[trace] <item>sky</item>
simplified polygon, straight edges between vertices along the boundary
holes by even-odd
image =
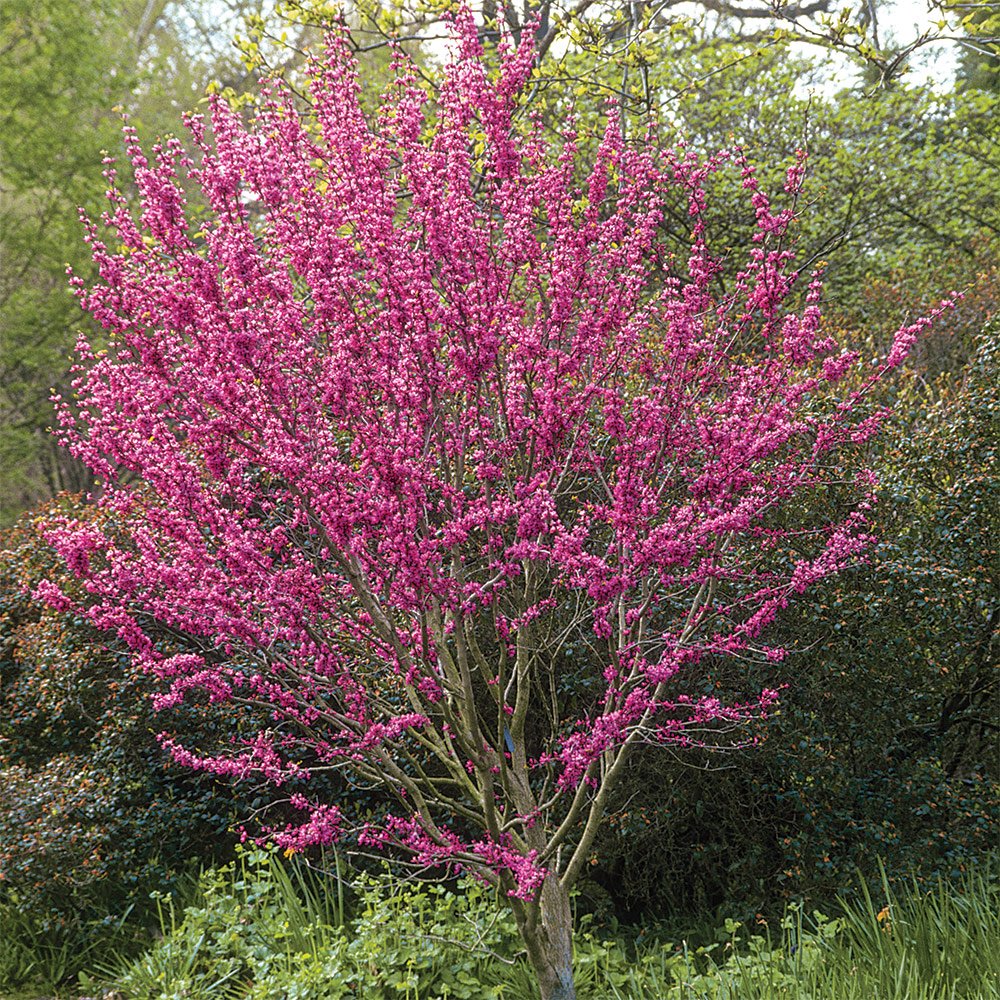
[[[934,28],[942,17],[939,11],[929,11],[927,0],[894,0],[879,10],[880,40],[884,46],[890,40],[905,44],[917,38],[921,31]],[[948,86],[952,81],[955,69],[956,46],[952,43],[940,43],[923,47],[915,56],[911,65],[911,70],[915,76],[940,86]]]
[[[905,46],[919,37],[921,33],[929,28],[935,31],[940,15],[928,13],[926,0],[894,0],[879,8],[878,26],[880,45],[894,43]],[[952,42],[943,42],[923,46],[915,51],[909,62],[906,81],[910,85],[928,83],[941,90],[949,90],[953,82],[956,65],[957,46]],[[827,81],[826,85],[808,84],[808,89],[826,96],[832,96],[843,88],[845,79],[857,80],[857,65],[844,55],[828,51],[820,60]],[[805,56],[820,57],[822,50],[813,44],[802,43],[793,47]]]

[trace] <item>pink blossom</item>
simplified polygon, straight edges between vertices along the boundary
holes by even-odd
[[[42,580],[32,592],[32,598],[45,604],[57,611],[67,610],[73,606],[73,602],[68,598],[58,586],[48,580]]]

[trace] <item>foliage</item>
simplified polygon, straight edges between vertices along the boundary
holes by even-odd
[[[105,955],[114,953],[136,956],[151,943],[151,937],[140,927],[125,923],[134,914],[130,906],[121,912],[117,918],[76,924],[72,926],[54,926],[9,900],[0,900],[0,995],[6,996],[9,991],[28,991],[27,995],[36,996],[41,992],[54,994]],[[116,907],[117,901],[109,898],[109,906]]]
[[[163,939],[143,957],[127,964],[115,978],[115,988],[139,1000],[195,995],[206,998],[239,994],[246,997],[381,997],[441,995],[470,998],[501,995],[504,976],[488,987],[495,966],[513,962],[520,941],[510,913],[497,909],[496,894],[470,879],[455,894],[438,885],[401,885],[386,877],[360,877],[349,892],[347,905],[304,868],[283,862],[275,854],[259,850],[241,854],[235,863],[206,874],[201,881],[203,900],[178,914],[169,900],[163,910]]]
[[[65,453],[43,445],[40,434],[51,421],[50,387],[67,375],[72,329],[79,324],[79,311],[65,280],[67,262],[89,274],[88,254],[82,245],[79,206],[98,212],[103,199],[94,178],[99,169],[102,147],[114,146],[116,130],[106,113],[129,85],[120,65],[102,43],[115,14],[111,0],[98,0],[85,6],[63,0],[11,0],[0,7],[0,99],[3,109],[0,119],[0,227],[4,263],[0,279],[0,326],[4,331],[0,369],[0,421],[4,425],[0,453],[3,476],[0,505],[5,521],[30,501],[65,488],[81,489],[88,481]]]
[[[759,165],[759,181],[767,189],[780,182],[781,165],[801,147],[810,152],[802,202],[817,207],[798,216],[797,245],[802,261],[824,261],[825,302],[852,313],[858,296],[882,279],[898,287],[950,265],[952,281],[923,285],[927,296],[965,284],[973,273],[996,261],[984,233],[995,239],[1000,228],[996,192],[1000,186],[995,101],[983,94],[939,91],[902,80],[892,91],[873,96],[847,86],[832,94],[821,89],[824,63],[801,56],[786,42],[761,45],[724,37],[707,40],[678,34],[650,41],[642,92],[624,103],[637,130],[653,115],[669,121],[680,139],[702,153],[739,141]],[[753,232],[752,220],[740,214],[739,174],[721,171],[714,176],[705,214],[706,238],[711,249],[729,260],[719,279],[731,281]],[[571,86],[554,81],[543,95],[555,127],[581,95],[612,88],[614,81],[580,54],[564,59]],[[661,224],[667,242],[682,247],[687,235],[684,206],[674,203]],[[904,299],[903,308],[915,308],[914,299]]]
[[[388,877],[367,879],[349,892],[346,911],[338,910],[313,887],[297,882],[275,855],[256,851],[203,879],[203,898],[179,914],[165,906],[162,939],[140,959],[123,965],[112,986],[130,1000],[163,1000],[195,994],[204,1000],[237,996],[252,1000],[278,996],[308,1000],[346,996],[393,998],[495,997],[516,1000],[537,996],[510,915],[493,893],[471,879],[453,889],[395,882]],[[822,996],[858,1000],[875,996],[887,1000],[993,1000],[1000,995],[1000,958],[992,945],[1000,931],[996,874],[988,860],[977,870],[929,892],[916,883],[895,891],[885,882],[877,896],[863,890],[831,917],[794,903],[772,925],[759,915],[747,926],[732,918],[692,929],[677,942],[646,928],[638,934],[597,935],[585,920],[574,942],[575,967],[581,996],[598,999],[804,1000]]]
[[[995,4],[983,4],[967,10],[963,22],[969,36],[962,44],[957,66],[956,85],[961,89],[977,89],[995,94],[1000,93],[1000,57],[998,41],[1000,34],[1000,8]]]
[[[832,766],[822,773],[794,770],[797,786],[811,777],[823,794],[838,793],[844,806],[824,812],[831,829],[851,832],[865,826],[870,833],[855,840],[856,861],[872,851],[872,835],[884,840],[875,850],[887,856],[902,849],[891,865],[899,873],[909,864],[925,871],[954,872],[991,843],[1000,814],[1000,754],[997,743],[1000,689],[995,667],[1000,630],[1000,562],[997,555],[1000,424],[998,329],[994,319],[974,341],[974,353],[957,389],[944,395],[915,423],[902,419],[887,439],[888,468],[880,517],[882,541],[868,566],[829,589],[814,612],[824,638],[803,658],[818,678],[805,709],[821,724],[813,739],[829,751]],[[846,863],[843,855],[833,856],[834,870]]]
[[[42,926],[54,920],[69,939],[68,924],[84,924],[143,900],[151,885],[168,886],[194,857],[209,859],[224,851],[236,808],[231,789],[172,765],[158,743],[154,728],[171,728],[201,742],[211,742],[220,728],[228,732],[240,721],[194,705],[155,719],[150,699],[156,685],[132,664],[125,646],[71,611],[52,609],[30,595],[43,581],[74,594],[77,586],[37,528],[57,511],[97,523],[97,511],[65,496],[24,517],[2,536],[0,586],[0,898]],[[160,637],[166,647],[177,648],[177,637]]]

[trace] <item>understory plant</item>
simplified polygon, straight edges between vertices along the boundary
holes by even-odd
[[[162,899],[162,938],[143,958],[120,964],[109,985],[130,1000],[164,1000],[195,996],[203,1000],[264,1000],[274,997],[314,1000],[359,996],[376,1000],[459,998],[535,999],[540,994],[511,913],[494,890],[472,878],[450,888],[435,883],[401,882],[389,874],[361,877],[342,893],[332,892],[300,865],[289,866],[276,854],[257,850],[243,855],[236,863],[203,876],[201,897],[181,911]],[[747,925],[727,918],[666,939],[649,927],[638,933],[599,931],[587,916],[580,921],[574,944],[574,974],[580,996],[597,1000],[872,1000],[996,1000],[1000,995],[1000,889],[995,864],[988,860],[963,878],[928,890],[916,883],[899,892],[884,879],[881,892],[873,895],[863,886],[831,916],[799,903],[770,923],[760,915]]]
[[[435,883],[400,882],[387,873],[381,876],[354,873],[350,887],[336,889],[303,864],[289,863],[270,851],[255,850],[240,853],[236,862],[202,876],[200,899],[180,910],[170,897],[160,897],[162,938],[144,957],[99,971],[127,996],[142,1000],[187,996],[264,998],[279,995],[298,998],[445,996],[473,998],[504,995],[492,987],[497,968],[512,970],[508,977],[530,985],[533,977],[522,954],[517,929],[507,908],[498,904],[495,892],[476,880],[466,880],[453,892]]]

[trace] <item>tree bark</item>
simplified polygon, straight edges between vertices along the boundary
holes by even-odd
[[[572,961],[573,957],[572,915],[569,893],[554,874],[549,874],[542,887],[538,916],[533,920],[519,921],[519,928],[527,949],[529,960],[539,984],[542,1000],[576,1000]]]

